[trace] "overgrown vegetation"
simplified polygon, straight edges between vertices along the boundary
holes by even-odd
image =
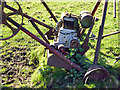
[[[111,80],[107,80],[107,78],[103,83],[102,81],[98,82],[88,81],[86,85],[83,82],[83,78],[84,74],[85,73],[81,72],[76,71],[78,70],[72,69],[69,71],[64,69],[51,67],[47,65],[47,56],[43,57],[44,51],[44,47],[40,44],[21,31],[19,31],[19,33],[14,37],[6,41],[2,41],[0,46],[1,50],[0,53],[1,53],[0,57],[2,61],[0,63],[1,67],[2,66],[1,70],[0,70],[3,76],[2,80],[4,80],[4,83],[2,83],[2,86],[15,87],[19,87],[42,88],[40,87],[47,88],[115,88],[120,86],[120,63],[119,61],[114,64],[115,60],[116,61],[115,57],[116,57],[114,53],[118,53],[119,48],[118,45],[118,35],[114,35],[109,37],[107,37],[102,40],[101,47],[98,64],[99,64],[105,67],[109,72],[111,76]],[[91,12],[95,4],[95,2],[64,2],[49,2],[47,3],[57,18],[59,20],[61,16],[62,12],[75,13],[73,14],[79,15],[81,11],[86,10],[90,11]],[[23,8],[23,12],[45,23],[54,27],[56,25],[54,21],[49,19],[50,15],[49,14],[40,2],[20,2],[21,7]],[[94,55],[96,44],[96,40],[90,40],[90,45],[89,43],[90,48],[86,54],[84,55],[86,56],[80,56],[82,55],[76,53],[77,50],[83,51],[82,50],[81,48],[77,49],[70,49],[71,51],[70,55],[67,56],[70,60],[80,65],[86,70],[93,64]],[[107,17],[106,18],[104,30],[104,34],[106,34],[117,31],[118,29],[118,15],[117,18],[112,18],[113,14],[113,4],[109,1]],[[96,21],[92,31],[97,37],[101,18],[102,14],[103,2],[102,2],[95,15],[97,17],[100,19],[97,23]],[[23,26],[39,37],[41,38],[39,35],[25,17]],[[9,72],[8,67],[12,70],[11,68],[16,67],[14,68],[19,70],[15,72],[17,77],[16,78],[13,74],[9,75],[3,75]],[[4,25],[1,31],[1,32],[7,36],[11,31],[7,32],[8,28]],[[39,25],[38,25],[43,33],[44,33],[49,30]],[[16,8],[17,5],[13,2],[9,2],[8,4]],[[20,20],[16,18],[16,16],[11,17],[18,22],[22,22]],[[12,83],[8,83],[9,79],[13,80],[11,78],[15,79]],[[14,67],[15,62],[19,62]],[[23,64],[22,61],[26,61]],[[3,30],[7,31],[4,33]],[[21,63],[21,66],[18,64]],[[118,8],[117,6],[117,10],[118,12]],[[85,33],[87,33],[87,29]],[[83,41],[81,41],[82,45]],[[8,13],[7,9],[6,10]]]

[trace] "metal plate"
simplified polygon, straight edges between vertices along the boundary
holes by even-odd
[[[62,59],[55,54],[51,55],[50,55],[49,51],[46,53],[48,53],[47,57],[48,55],[48,60],[47,65],[48,65],[61,68],[65,68],[65,69],[69,70],[73,68],[71,65],[67,63]]]

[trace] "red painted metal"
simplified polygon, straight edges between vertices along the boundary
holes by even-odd
[[[47,5],[44,1],[45,0],[41,0],[42,3],[47,10],[50,14],[52,18],[53,18],[56,23],[58,22],[56,18]]]
[[[93,17],[95,13],[101,2],[101,0],[98,0],[93,10],[92,11],[92,15]]]
[[[83,69],[78,65],[71,61],[67,58],[61,53],[57,50],[52,47],[48,44],[43,41],[33,34],[23,27],[20,28],[20,29],[27,34],[33,38],[44,46],[52,52],[54,53],[62,59],[67,63],[73,67],[74,68],[75,68],[80,71],[83,71]],[[10,18],[7,18],[7,20],[17,27],[19,27],[19,24],[15,22],[15,21]]]

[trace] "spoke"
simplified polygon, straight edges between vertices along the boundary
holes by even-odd
[[[0,40],[6,40],[11,38],[16,35],[19,31],[23,23],[23,13],[21,8],[18,2],[17,2],[16,1],[16,0],[13,0],[16,2],[14,3],[17,3],[17,4],[19,7],[19,9],[14,12],[10,13],[6,13],[4,12],[4,8],[6,4],[6,2],[2,2],[2,12],[1,10],[2,16],[2,23],[0,24],[5,24],[7,27],[11,29],[13,34],[9,37],[1,39]],[[22,20],[21,23],[17,29],[16,29],[10,25],[7,21],[7,18],[8,20],[9,16],[16,15],[14,14],[18,14],[22,16]]]
[[[17,29],[13,28],[10,24],[8,24],[6,20],[3,24],[4,24],[9,28],[12,30],[13,34],[10,36],[6,38],[0,39],[1,40],[7,40],[15,36],[19,31],[19,29]]]

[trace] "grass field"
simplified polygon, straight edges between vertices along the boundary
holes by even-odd
[[[111,80],[100,81],[98,82],[90,81],[89,80],[87,84],[83,84],[82,73],[78,74],[75,75],[72,71],[68,71],[64,69],[47,66],[47,56],[46,54],[44,58],[43,56],[44,52],[44,46],[34,40],[23,32],[19,31],[17,35],[10,39],[5,41],[2,41],[0,45],[0,59],[1,71],[0,69],[2,79],[1,82],[2,82],[1,86],[6,87],[4,86],[10,87],[21,88],[19,87],[30,88],[82,88],[116,88],[120,87],[120,61],[119,61],[114,64],[115,60],[116,61],[115,57],[117,57],[112,53],[118,53],[118,52],[120,48],[118,45],[118,34],[108,37],[107,37],[102,40],[101,47],[98,64],[99,64],[105,67],[109,72],[111,76]],[[58,20],[60,19],[62,12],[75,13],[73,14],[79,15],[81,11],[86,10],[90,11],[91,12],[96,2],[47,2],[48,5]],[[56,25],[54,21],[49,19],[50,15],[49,14],[43,6],[41,2],[20,2],[20,4],[22,8],[24,13],[29,15],[37,19],[38,20],[43,22],[53,27]],[[107,13],[104,30],[104,35],[110,33],[117,31],[118,31],[118,1],[117,4],[117,18],[113,18],[113,3],[109,1],[108,6]],[[90,66],[93,62],[96,45],[97,40],[90,40],[90,45],[92,46],[88,51],[83,58],[84,58],[86,62],[90,63]],[[94,16],[98,17],[99,21],[94,23],[95,24],[92,31],[98,37],[98,33],[102,15],[103,3],[104,2],[102,2]],[[23,24],[22,26],[24,27],[34,34],[40,38],[41,38],[39,34],[37,32],[32,26],[30,22],[28,22],[28,19],[24,18]],[[11,32],[6,26],[2,25],[2,28],[0,36],[4,35],[8,36]],[[21,22],[20,18],[22,17],[18,16],[12,16],[12,17],[15,21],[19,23]],[[37,24],[42,32],[44,33],[49,30]],[[17,3],[10,2],[7,4],[13,7],[16,8],[19,7],[15,4]],[[9,10],[5,9],[6,12],[9,12]],[[85,33],[87,33],[88,29],[87,29]]]

